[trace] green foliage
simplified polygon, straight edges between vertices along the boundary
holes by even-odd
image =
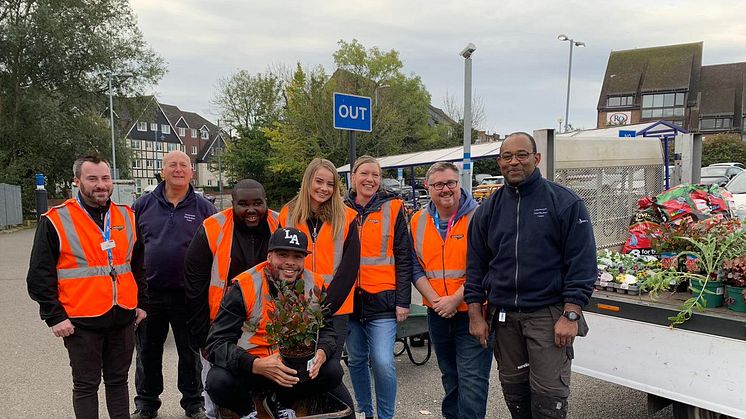
[[[274,309],[269,311],[269,319],[266,327],[267,337],[270,344],[277,347],[283,353],[292,353],[299,354],[313,352],[318,338],[318,333],[323,326],[326,294],[322,289],[315,288],[309,293],[304,292],[304,282],[301,278],[293,283],[272,279],[272,284],[277,288],[277,295],[271,299]]]
[[[742,141],[740,134],[716,134],[711,136],[707,136],[703,143],[702,165],[705,166],[715,163],[724,162],[739,162],[746,163],[746,142]]]
[[[33,173],[41,172],[47,175],[49,192],[54,196],[70,184],[72,161],[85,152],[95,151],[107,156],[111,155],[110,135],[107,123],[108,115],[101,115],[108,105],[108,73],[128,74],[127,77],[112,77],[112,85],[115,96],[134,95],[161,77],[164,72],[163,62],[145,43],[136,25],[136,18],[127,0],[109,0],[94,2],[79,0],[42,1],[20,0],[5,0],[0,8],[0,181],[21,185],[26,209],[33,207]],[[122,142],[117,149],[117,162],[120,169],[129,167],[127,149]]]

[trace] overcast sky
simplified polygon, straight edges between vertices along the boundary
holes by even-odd
[[[330,74],[334,69],[332,56],[339,40],[358,39],[364,46],[399,51],[406,73],[417,73],[432,96],[432,104],[442,108],[447,91],[463,102],[464,60],[458,54],[469,41],[478,47],[473,56],[473,90],[484,101],[486,116],[481,129],[504,134],[514,131],[554,127],[564,115],[568,65],[569,43],[556,39],[562,33],[587,44],[587,48],[574,48],[569,121],[574,127],[595,128],[598,96],[610,51],[682,43],[704,41],[703,65],[746,61],[746,2],[717,0],[697,1],[576,1],[572,0],[556,1],[437,1],[386,0],[352,1],[283,0],[271,1],[241,0],[131,0],[146,40],[168,63],[168,73],[153,91],[161,101],[216,120],[216,110],[210,103],[217,81],[243,68],[253,73],[265,71],[270,65],[301,63],[305,66],[323,65]]]

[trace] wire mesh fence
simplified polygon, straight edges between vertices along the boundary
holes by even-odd
[[[599,249],[619,246],[625,242],[628,236],[629,221],[637,206],[637,201],[645,196],[659,194],[663,188],[663,165],[642,165],[638,166],[592,167],[587,168],[559,169],[555,171],[555,181],[572,189],[583,199],[589,211],[597,246]]]

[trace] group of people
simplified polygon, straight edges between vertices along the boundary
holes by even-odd
[[[113,418],[155,418],[161,403],[163,349],[169,326],[173,332],[178,354],[178,387],[186,417],[255,417],[258,406],[277,418],[292,418],[294,401],[328,392],[367,418],[394,418],[397,388],[394,353],[397,325],[408,317],[413,284],[422,295],[443,385],[442,415],[446,418],[485,418],[492,358],[496,358],[503,395],[513,418],[565,418],[574,338],[588,332],[581,309],[589,300],[596,274],[593,230],[583,201],[570,190],[543,178],[537,167],[542,158],[531,135],[520,132],[506,137],[497,160],[507,184],[479,206],[461,186],[458,167],[448,162],[435,163],[428,169],[425,182],[432,202],[408,219],[401,198],[382,188],[382,170],[375,158],[363,155],[352,165],[350,190],[343,197],[339,176],[332,162],[317,157],[306,168],[298,194],[277,213],[268,209],[264,187],[253,179],[240,180],[232,190],[232,207],[220,212],[192,189],[189,156],[177,150],[164,156],[161,185],[138,200],[131,209],[111,201],[112,183],[109,164],[96,155],[77,159],[72,170],[80,194],[45,213],[37,228],[27,281],[30,296],[39,303],[41,316],[68,349],[73,379],[73,406],[77,418],[98,418],[97,390],[103,375],[108,413]],[[307,381],[301,381],[267,341],[266,327],[278,281],[303,281],[304,289],[324,288],[326,307]],[[135,411],[130,417],[127,374],[136,347]],[[340,358],[346,346],[354,399],[344,384]]]

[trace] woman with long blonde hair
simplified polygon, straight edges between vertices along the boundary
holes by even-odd
[[[336,359],[340,359],[345,340],[348,333],[348,318],[353,309],[353,291],[360,264],[360,243],[356,228],[356,212],[344,205],[341,194],[340,178],[334,164],[328,160],[316,157],[309,164],[304,173],[299,193],[280,211],[279,220],[283,227],[294,227],[304,232],[308,237],[308,249],[311,253],[305,258],[305,267],[323,276],[327,287],[327,301],[333,315],[333,324],[337,337]],[[352,407],[352,398],[342,383],[333,393]]]
[[[361,260],[354,301],[354,311],[349,320],[350,332],[347,339],[347,350],[349,358],[349,369],[358,409],[368,418],[373,418],[370,371],[373,373],[376,397],[376,410],[378,419],[391,419],[395,415],[397,383],[396,370],[394,360],[394,345],[397,329],[397,321],[404,321],[408,316],[411,297],[412,245],[402,199],[392,192],[381,188],[382,175],[380,166],[376,159],[370,156],[360,156],[353,165],[351,188],[345,200],[346,204],[356,211],[358,228],[361,244]]]

